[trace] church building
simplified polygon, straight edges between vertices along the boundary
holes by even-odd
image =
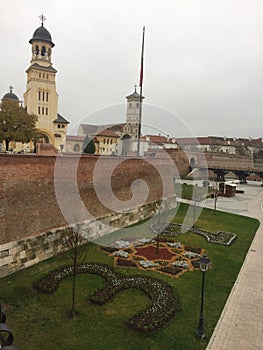
[[[127,103],[126,110],[126,123],[120,123],[112,125],[102,125],[80,124],[77,136],[71,135],[67,135],[67,151],[70,152],[75,153],[81,152],[84,139],[86,135],[93,139],[95,146],[95,154],[110,155],[114,154],[117,155],[135,155],[137,151],[137,143],[139,131],[140,115],[140,96],[137,91],[136,85],[133,93],[126,96]],[[142,101],[144,98],[142,95]]]
[[[53,67],[52,60],[52,51],[55,45],[49,32],[44,26],[45,16],[40,16],[41,22],[41,26],[35,30],[32,37],[29,41],[32,47],[32,55],[30,65],[26,71],[27,77],[26,91],[24,94],[24,106],[29,114],[35,114],[38,118],[36,126],[40,133],[39,142],[53,145],[57,150],[64,150],[66,143],[66,135],[69,122],[62,116],[58,112],[58,95],[56,89],[56,76],[57,70]],[[17,150],[15,147],[14,152],[22,148],[17,145]],[[4,98],[8,97],[6,93]]]

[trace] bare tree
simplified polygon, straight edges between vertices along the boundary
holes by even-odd
[[[81,235],[80,234],[78,230],[71,229],[70,233],[64,239],[63,244],[66,250],[69,250],[69,255],[73,263],[73,273],[72,294],[72,302],[70,314],[70,317],[73,318],[76,316],[75,304],[76,296],[76,275],[78,271],[78,265],[83,261],[84,255],[84,251],[80,248],[83,244],[87,243],[87,239],[86,239]]]

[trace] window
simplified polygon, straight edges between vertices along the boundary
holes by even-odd
[[[41,73],[39,73],[39,78],[41,78]]]
[[[46,115],[48,115],[48,108],[46,106]]]
[[[49,75],[47,73],[46,77],[48,80]]]
[[[79,152],[80,151],[80,147],[79,144],[75,144],[73,148],[74,152]]]
[[[43,90],[42,95],[42,99],[44,102],[45,98],[45,92]]]
[[[42,107],[42,115],[44,115],[44,107]]]
[[[111,145],[113,141],[113,140],[111,138],[110,143]]]
[[[65,124],[62,124],[61,127],[64,128],[65,128]]]
[[[44,46],[42,46],[41,53],[42,56],[46,56],[46,47]]]
[[[43,78],[45,78],[45,73],[43,73]]]
[[[40,107],[38,107],[38,113],[40,116]]]
[[[104,137],[103,143],[106,144],[106,139]]]
[[[48,103],[48,92],[46,92],[46,100]]]
[[[62,126],[59,124],[56,126],[59,128]]]
[[[41,91],[39,91],[38,94],[38,100],[41,100]]]

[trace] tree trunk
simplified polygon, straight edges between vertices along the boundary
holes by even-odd
[[[9,149],[9,141],[10,143],[9,139],[6,139],[5,141],[6,151],[10,150]]]
[[[78,250],[78,232],[74,238],[74,248],[73,265],[73,277],[72,294],[72,304],[71,315],[73,319],[75,316],[75,294],[76,278],[77,268]]]

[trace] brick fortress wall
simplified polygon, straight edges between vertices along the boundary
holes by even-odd
[[[61,250],[61,238],[66,231],[69,224],[75,225],[72,217],[70,222],[64,218],[58,204],[54,182],[54,171],[57,157],[53,156],[21,155],[0,155],[0,167],[1,171],[0,180],[0,264],[2,276],[42,260]],[[77,182],[78,192],[83,203],[93,217],[98,218],[103,218],[116,228],[116,223],[126,226],[152,216],[158,208],[159,199],[169,194],[163,192],[163,180],[172,186],[172,180],[170,166],[165,159],[154,159],[150,161],[154,164],[149,164],[147,160],[118,157],[83,156],[79,158],[73,155],[62,155],[60,159],[60,170],[56,177],[62,176],[57,187],[61,186],[67,190],[62,202],[69,208],[76,208],[75,195],[71,193],[73,178],[77,175]],[[114,169],[110,180],[113,193],[120,201],[127,201],[132,198],[131,185],[134,180],[141,179],[145,181],[149,190],[147,199],[141,209],[135,207],[127,213],[114,213],[98,199],[94,186],[93,172],[96,166],[96,181],[104,194],[104,198],[107,198],[108,189],[105,180],[108,175],[109,170],[113,165]],[[87,220],[84,212],[80,209],[75,219],[75,223],[85,221],[92,235],[99,234],[106,234],[95,220]],[[161,178],[157,170],[161,168],[167,174],[167,178]],[[119,163],[115,168],[113,163],[117,160]],[[140,191],[136,194],[140,196]]]

